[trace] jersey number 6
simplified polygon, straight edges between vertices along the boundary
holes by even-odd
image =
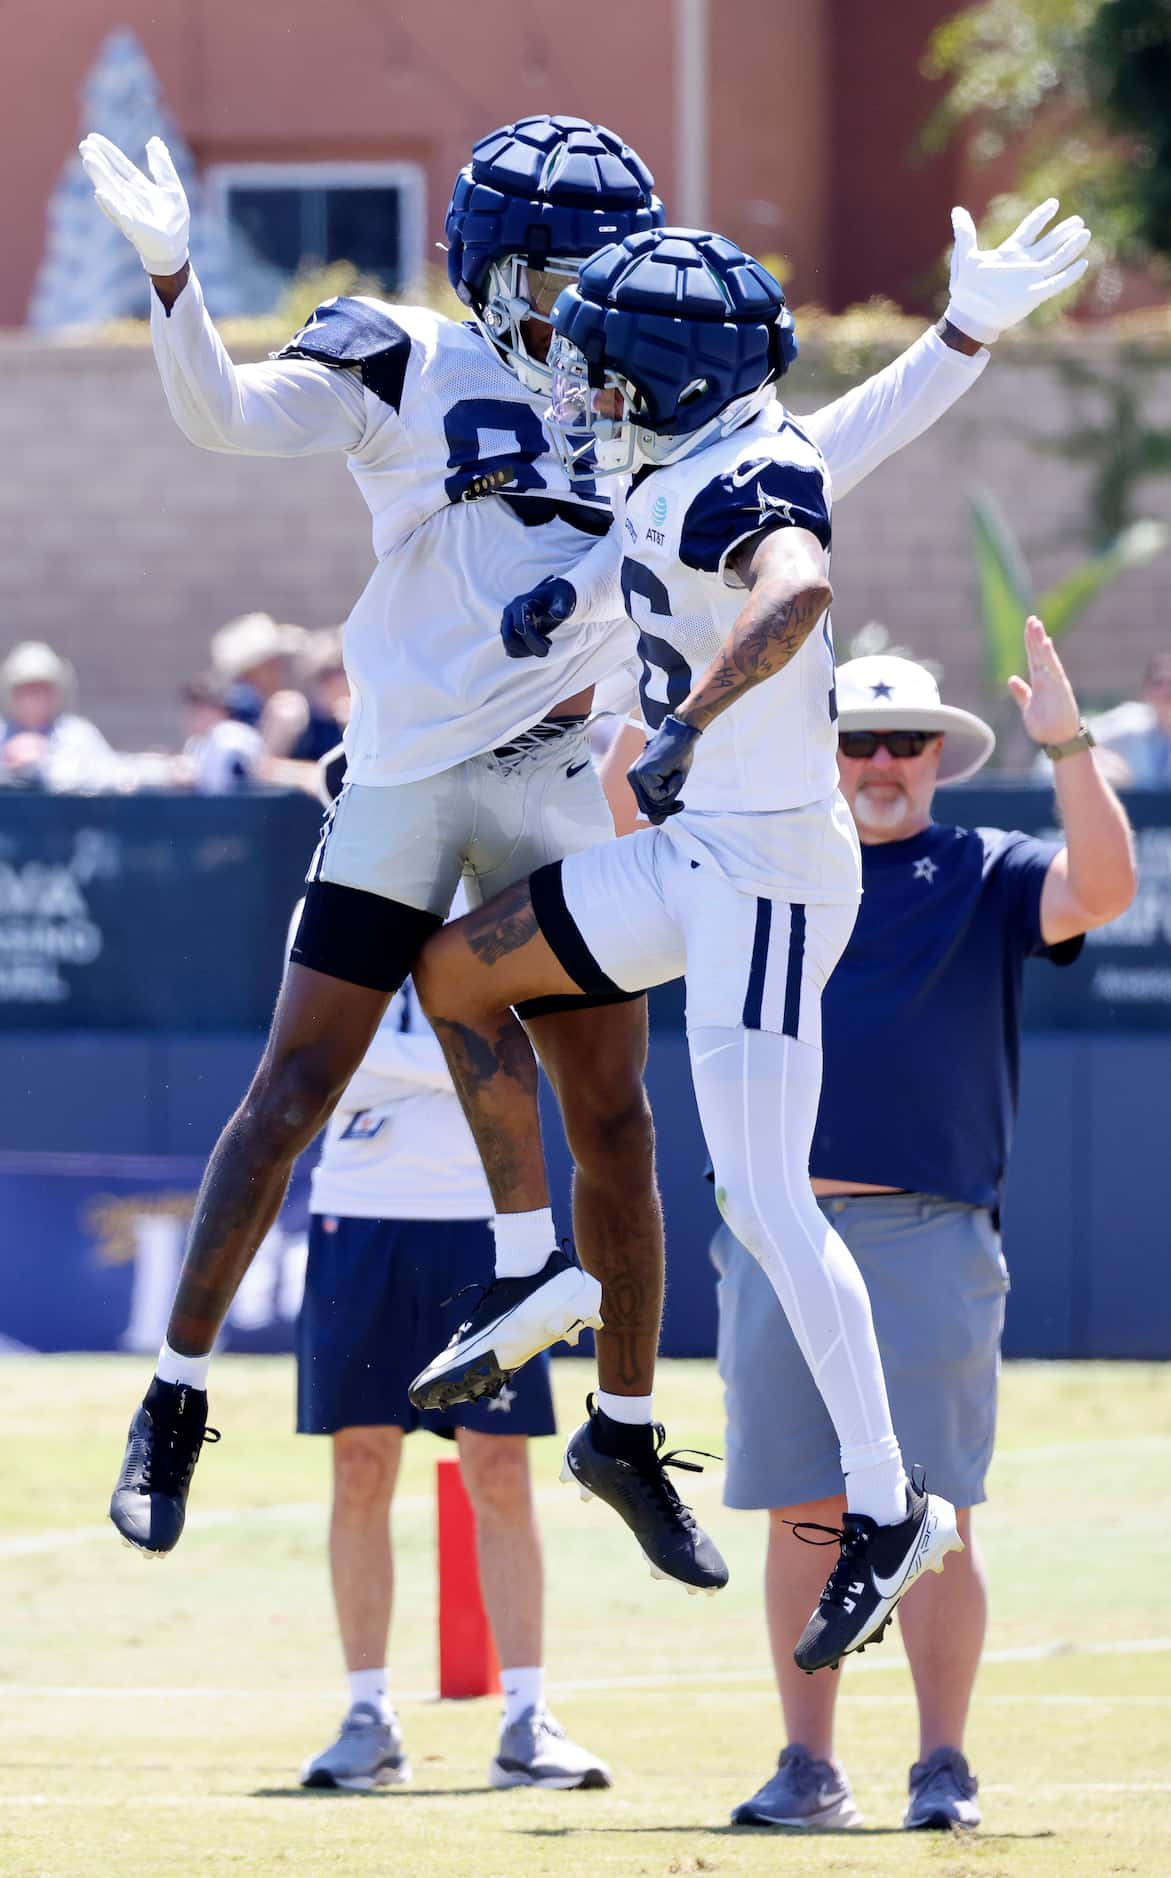
[[[652,617],[671,619],[671,606],[668,591],[663,582],[643,563],[626,556],[622,562],[621,585],[628,616],[640,627],[638,653],[643,667],[639,688],[643,717],[650,730],[657,731],[666,716],[680,705],[692,689],[693,679],[690,667],[675,647],[641,626],[634,603],[635,595],[644,600]]]

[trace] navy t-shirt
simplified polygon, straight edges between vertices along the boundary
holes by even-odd
[[[1018,832],[967,830],[934,823],[911,840],[862,846],[863,896],[855,929],[822,997],[824,1076],[810,1169],[815,1177],[902,1188],[980,1206],[998,1206],[1018,1101],[1020,1014],[1024,960],[1034,956],[1068,964],[1081,950],[1081,937],[1047,949],[1040,933],[1040,900],[1045,875],[1058,847]]]

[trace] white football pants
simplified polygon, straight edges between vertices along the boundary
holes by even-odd
[[[690,1032],[692,1072],[700,1118],[714,1166],[718,1206],[728,1225],[761,1265],[775,1291],[836,1429],[844,1475],[900,1461],[866,1288],[853,1257],[816,1204],[809,1182],[809,1159],[820,1094],[821,1052],[817,1046],[767,1030],[706,1027]]]

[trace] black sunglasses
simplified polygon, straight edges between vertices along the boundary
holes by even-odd
[[[893,730],[886,732],[862,731],[841,732],[839,736],[839,751],[848,758],[863,760],[871,759],[881,745],[895,759],[918,758],[926,746],[941,734],[935,731],[913,730]]]

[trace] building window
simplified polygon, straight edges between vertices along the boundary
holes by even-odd
[[[299,164],[243,163],[214,166],[207,174],[209,201],[226,235],[236,297],[241,312],[265,312],[277,301],[288,280],[300,270],[347,260],[390,292],[400,290],[421,272],[423,227],[423,177],[421,169],[409,164],[332,162]]]

